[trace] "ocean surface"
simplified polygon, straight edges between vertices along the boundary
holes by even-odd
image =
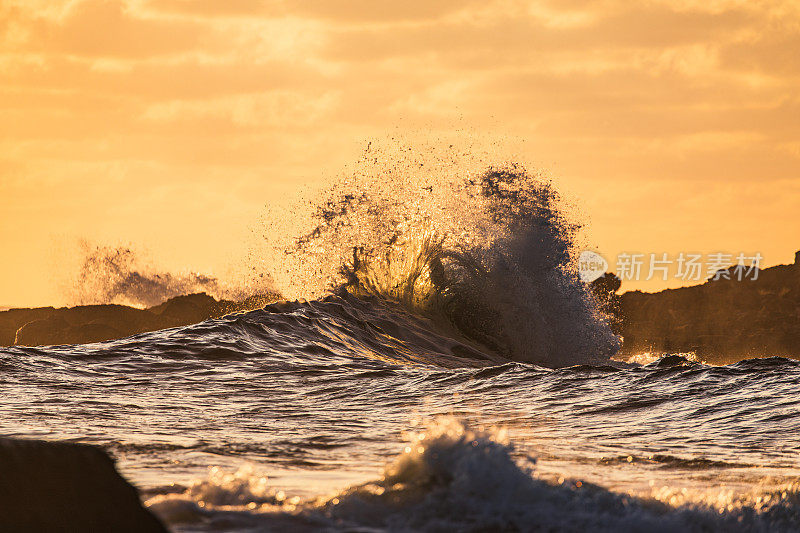
[[[144,503],[174,531],[646,531],[800,531],[800,361],[765,357],[716,367],[685,354],[642,354],[627,362],[613,358],[621,343],[597,299],[574,270],[577,225],[570,222],[552,185],[516,166],[461,178],[458,173],[431,183],[429,176],[369,172],[332,189],[310,214],[303,229],[287,214],[265,233],[274,237],[285,226],[294,228],[269,263],[275,285],[287,299],[253,311],[114,341],[76,346],[0,348],[0,435],[92,443],[112,453],[121,472],[140,489]]]
[[[33,348],[15,347],[0,350],[0,433],[10,436],[76,441],[99,445],[116,457],[120,471],[141,489],[145,502],[175,531],[283,531],[290,530],[377,531],[539,531],[545,530],[718,531],[797,531],[800,527],[800,395],[800,362],[777,358],[746,360],[730,366],[710,366],[679,356],[666,356],[645,364],[616,362],[551,369],[524,363],[501,363],[438,331],[431,322],[378,298],[330,297],[320,301],[277,305],[200,324],[92,345]]]

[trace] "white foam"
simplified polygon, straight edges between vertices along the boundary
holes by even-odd
[[[744,498],[732,494],[696,495],[659,488],[648,498],[616,493],[576,479],[555,483],[536,478],[533,460],[515,460],[502,431],[472,429],[452,418],[444,418],[411,435],[402,452],[388,464],[382,478],[349,488],[338,494],[301,502],[269,491],[263,478],[244,471],[233,474],[213,473],[210,478],[187,489],[183,494],[158,496],[147,502],[151,509],[172,525],[203,524],[209,528],[223,525],[277,532],[290,526],[293,530],[434,531],[470,530],[489,531],[665,531],[793,531],[798,527],[798,486]]]

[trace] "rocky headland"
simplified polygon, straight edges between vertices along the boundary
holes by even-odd
[[[90,343],[122,338],[139,333],[192,324],[211,318],[217,318],[230,313],[260,308],[280,297],[276,294],[259,294],[240,301],[218,300],[204,293],[196,293],[172,298],[159,305],[144,309],[120,305],[89,305],[59,308],[50,307],[9,309],[0,313],[0,346],[22,345],[27,346]]]
[[[800,359],[800,251],[793,264],[776,266],[759,270],[755,274],[745,275],[745,267],[731,267],[720,272],[703,284],[651,293],[633,291],[618,295],[620,284],[613,274],[608,274],[596,281],[593,287],[612,315],[614,328],[623,336],[623,347],[620,355],[627,356],[642,353],[693,353],[700,359],[714,363],[726,364],[748,358],[778,356]]]

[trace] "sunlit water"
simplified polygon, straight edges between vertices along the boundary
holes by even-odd
[[[0,350],[0,433],[10,436],[90,442],[110,451],[124,475],[142,489],[146,503],[176,530],[269,530],[365,527],[393,530],[509,529],[653,529],[797,530],[800,526],[797,484],[800,475],[800,362],[776,358],[744,361],[720,368],[673,356],[642,365],[616,362],[601,366],[574,366],[554,370],[521,363],[498,363],[495,357],[438,331],[430,322],[379,300],[330,297],[323,301],[278,305],[201,324],[92,345],[31,348],[13,347]]]
[[[620,344],[598,302],[575,268],[579,225],[567,216],[553,183],[516,165],[475,170],[455,166],[452,152],[436,157],[402,150],[388,158],[369,151],[362,166],[317,198],[270,220],[263,235],[270,244],[251,267],[271,274],[281,295],[311,300],[275,303],[262,310],[96,345],[5,349],[0,352],[0,432],[6,435],[94,443],[113,453],[122,472],[141,489],[146,505],[176,531],[303,531],[800,531],[800,394],[800,362],[766,358],[718,368],[678,356],[646,357],[637,363],[611,361]],[[100,287],[109,280],[101,268]],[[113,282],[115,293],[127,285]]]

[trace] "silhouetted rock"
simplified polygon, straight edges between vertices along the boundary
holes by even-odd
[[[608,272],[590,283],[591,288],[595,294],[604,295],[616,293],[621,287],[621,279],[613,273]]]
[[[14,344],[27,346],[61,344],[72,344],[103,341],[126,336],[163,327],[160,321],[148,311],[117,305],[91,305],[69,308],[51,309],[48,318],[35,320],[21,325],[15,334]]]
[[[52,307],[46,307],[42,308],[14,308],[0,313],[0,345],[3,346],[14,344],[16,333],[20,327],[29,322],[50,317],[56,309]]]
[[[150,308],[151,312],[159,315],[166,319],[169,318],[177,320],[180,324],[175,325],[182,325],[186,323],[193,323],[201,321],[214,315],[218,301],[204,293],[200,293],[175,297],[157,306]]]
[[[121,305],[91,305],[62,308],[11,309],[0,313],[0,346],[16,344],[30,346],[97,342],[121,338],[144,332],[192,324],[211,318],[216,318],[232,313],[260,308],[278,299],[279,295],[272,293],[255,295],[238,302],[222,300],[218,301],[204,293],[176,297],[148,309],[138,309]]]
[[[757,271],[757,276],[743,276],[739,282],[736,266],[725,270],[730,278],[711,279],[702,285],[665,290],[657,293],[627,292],[620,297],[621,334],[624,338],[622,354],[629,355],[645,352],[694,352],[702,359],[713,362],[727,363],[751,357],[770,356],[800,357],[800,269],[795,265],[779,265]]]
[[[609,316],[612,329],[619,334],[621,329],[620,296],[616,294],[621,287],[621,281],[619,277],[612,273],[608,272],[602,276],[593,281],[589,285],[599,305],[601,310]]]
[[[67,443],[6,439],[0,439],[0,530],[11,532],[121,532],[166,533],[164,526],[141,504],[137,491],[118,474],[111,459],[100,449],[88,445]]]
[[[689,359],[683,356],[677,355],[670,355],[660,359],[657,363],[657,367],[668,367],[681,366],[690,363]]]
[[[748,280],[755,280],[759,277],[760,271],[757,267],[750,267],[743,265],[730,266],[730,267],[718,270],[707,280],[710,282],[725,280],[735,280],[739,281]]]
[[[92,322],[87,324],[82,324],[78,326],[71,326],[66,334],[69,340],[67,344],[78,344],[98,342],[119,338],[123,336],[121,332],[108,324]]]
[[[18,345],[41,344],[57,344],[63,337],[63,332],[71,326],[62,317],[52,316],[49,317],[30,321],[18,329],[13,342]]]
[[[105,324],[121,332],[138,332],[148,330],[159,325],[159,321],[147,310],[138,309],[122,305],[108,304],[101,305],[86,305],[59,309],[57,313],[74,326],[78,326],[90,323]]]

